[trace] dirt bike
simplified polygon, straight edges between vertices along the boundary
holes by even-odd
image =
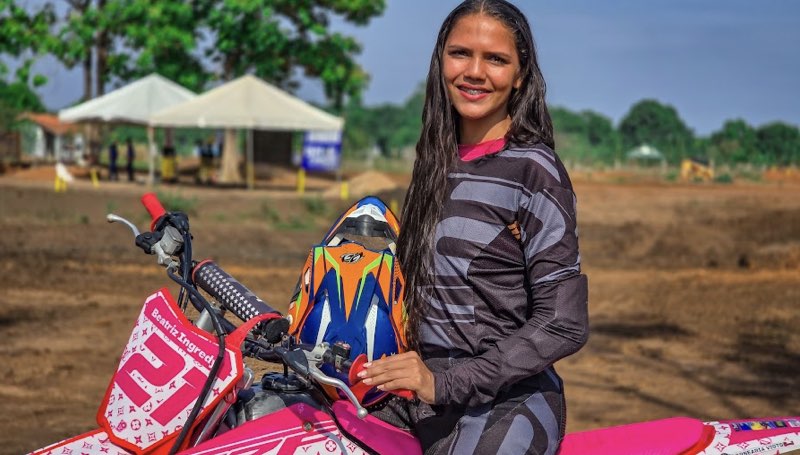
[[[150,230],[141,234],[131,222],[110,213],[107,220],[126,224],[134,233],[136,246],[155,256],[170,278],[181,286],[177,300],[165,287],[146,298],[97,414],[99,428],[38,450],[34,454],[327,454],[422,454],[421,446],[412,434],[373,417],[364,405],[370,391],[356,376],[369,358],[344,341],[327,339],[314,343],[301,343],[296,336],[287,335],[297,324],[298,308],[290,308],[286,319],[212,261],[194,262],[188,216],[178,212],[166,212],[152,193],[141,198],[152,218]],[[681,417],[568,434],[561,443],[559,455],[630,454],[736,455],[800,453],[800,417],[708,422]],[[380,199],[368,197],[353,206],[340,217],[323,239],[325,246],[352,248],[341,255],[342,265],[360,260],[366,254],[374,254],[378,265],[391,263],[399,224]],[[259,382],[243,361],[244,356],[280,365],[283,371],[265,374]],[[184,315],[190,303],[200,313],[192,322]],[[390,281],[390,297],[398,298],[400,281]],[[245,322],[237,327],[223,316],[229,312]],[[409,391],[393,391],[408,400],[414,397]],[[212,304],[198,289],[213,297]],[[306,277],[314,267],[304,269]]]

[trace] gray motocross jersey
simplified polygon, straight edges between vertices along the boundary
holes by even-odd
[[[471,161],[459,161],[448,177],[448,193],[435,234],[432,285],[423,288],[426,304],[424,321],[421,326],[422,355],[435,377],[436,404],[453,404],[471,407],[489,403],[513,385],[540,374],[555,375],[552,364],[582,347],[588,337],[587,278],[581,272],[576,221],[576,200],[568,174],[558,156],[544,144],[522,149],[509,144],[503,151]]]

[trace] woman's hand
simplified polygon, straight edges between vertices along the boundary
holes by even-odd
[[[419,399],[429,404],[434,404],[435,394],[434,377],[432,373],[425,365],[416,352],[412,351],[383,358],[364,364],[364,370],[358,373],[364,384],[376,386],[380,390],[390,391],[397,389],[407,389],[415,392]]]

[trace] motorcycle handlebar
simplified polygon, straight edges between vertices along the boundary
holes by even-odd
[[[246,321],[261,314],[272,313],[281,314],[276,310],[272,308],[229,274],[222,269],[211,260],[205,260],[193,268],[193,280],[197,286],[209,294],[241,320]],[[288,332],[289,322],[284,318],[277,318],[260,323],[256,328],[269,343],[275,343],[279,341],[284,333]]]
[[[151,231],[154,230],[156,224],[159,219],[166,213],[165,209],[158,199],[157,194],[150,192],[152,193],[147,193],[142,196],[141,201],[145,208],[151,216],[151,223],[150,227]]]

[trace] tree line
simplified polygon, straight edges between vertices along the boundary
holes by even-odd
[[[322,83],[327,99],[336,108],[340,110],[346,100],[359,98],[369,78],[354,57],[361,52],[361,45],[352,37],[331,30],[330,23],[334,17],[356,25],[365,25],[385,11],[385,0],[245,0],[235,1],[195,0],[188,2],[157,0],[46,0],[34,5],[18,0],[0,0],[0,55],[20,62],[9,85],[39,87],[47,83],[46,76],[33,72],[33,63],[45,56],[52,56],[68,69],[81,68],[83,76],[82,101],[104,94],[109,83],[123,84],[154,72],[199,93],[216,81],[227,81],[249,72],[288,91],[297,87],[299,75],[317,79]],[[10,70],[0,59],[0,76],[7,81]]]
[[[685,158],[702,158],[719,164],[800,165],[800,129],[780,121],[756,127],[741,119],[732,119],[725,122],[720,129],[705,137],[695,135],[680,117],[675,108],[652,99],[646,99],[635,103],[616,127],[610,118],[590,110],[577,112],[561,106],[551,106],[550,111],[554,126],[557,152],[565,160],[590,165],[610,165],[625,161],[627,152],[640,145],[647,144],[659,150],[668,163],[676,164]],[[419,135],[424,97],[424,85],[420,85],[404,103],[366,107],[355,101],[343,110],[346,117],[345,150],[356,156],[374,146],[385,156],[396,156],[401,150],[413,148]]]

